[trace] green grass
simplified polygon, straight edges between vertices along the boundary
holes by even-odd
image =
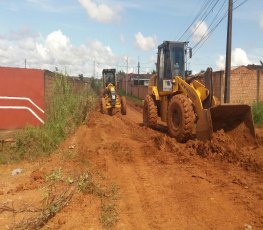
[[[72,86],[68,77],[58,73],[55,77],[55,81],[51,103],[47,103],[46,114],[46,121],[44,125],[36,127],[28,126],[18,132],[15,138],[16,142],[15,146],[4,151],[0,158],[0,163],[8,163],[25,159],[29,160],[34,159],[39,156],[48,155],[58,147],[61,142],[70,134],[74,131],[76,127],[84,121],[88,112],[93,109],[96,103],[97,97],[93,89],[85,87],[81,87],[76,90]]]
[[[128,94],[127,96],[125,92],[126,91],[120,90],[118,91],[119,95],[124,96],[129,100],[133,102],[138,105],[143,106],[143,101],[142,99]]]
[[[254,119],[255,124],[263,125],[263,102],[255,102],[252,106],[253,119]]]

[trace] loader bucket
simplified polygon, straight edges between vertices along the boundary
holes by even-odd
[[[223,129],[225,133],[227,133],[237,144],[241,145],[252,145],[256,144],[255,130],[252,116],[251,107],[247,105],[236,105],[227,104],[223,105],[220,105],[210,108],[210,113],[213,130],[213,132]]]
[[[247,105],[235,105],[227,104],[225,105],[220,105],[213,107],[209,109],[204,109],[201,114],[197,122],[196,131],[197,138],[201,140],[207,140],[212,138],[212,133],[223,129],[225,133],[227,133],[235,142],[241,146],[248,145],[254,145],[258,143],[256,141],[254,125],[252,116],[251,107]]]

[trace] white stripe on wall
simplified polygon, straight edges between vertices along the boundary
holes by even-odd
[[[44,123],[44,121],[31,109],[27,107],[23,106],[0,106],[0,109],[10,109],[23,110],[27,110],[33,114],[43,125]]]
[[[43,110],[29,98],[25,97],[16,97],[4,96],[0,96],[0,99],[16,100],[21,100],[28,101],[33,105],[40,111],[43,113],[45,113],[44,110]]]

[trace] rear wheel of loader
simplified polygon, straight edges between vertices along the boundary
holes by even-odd
[[[123,95],[121,98],[121,113],[122,115],[126,115],[127,111],[127,106],[126,99]]]
[[[157,124],[157,119],[158,115],[157,112],[157,108],[152,97],[149,95],[147,95],[144,101],[143,112],[143,124],[148,127],[155,128]]]
[[[104,97],[102,97],[100,103],[100,107],[101,113],[106,114],[108,113],[106,105],[106,101]]]
[[[168,128],[170,135],[176,138],[178,142],[185,142],[191,138],[193,134],[195,121],[195,114],[190,100],[184,95],[176,95],[171,98],[168,108],[167,121]]]

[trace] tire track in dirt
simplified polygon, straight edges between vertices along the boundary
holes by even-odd
[[[248,208],[247,203],[251,206],[256,205],[254,197],[249,203],[245,197],[246,191],[232,183],[234,177],[238,177],[238,173],[247,174],[243,170],[235,166],[235,170],[230,169],[226,170],[221,166],[217,166],[218,162],[210,162],[197,156],[191,156],[187,153],[179,153],[184,156],[178,158],[175,151],[159,148],[154,143],[156,134],[159,138],[167,138],[164,134],[142,127],[142,121],[141,114],[130,106],[126,117],[116,115],[112,117],[95,113],[96,120],[90,119],[87,132],[93,133],[89,137],[89,143],[95,143],[94,138],[99,132],[102,137],[101,141],[97,143],[97,154],[90,158],[93,163],[105,171],[105,174],[115,181],[120,189],[119,213],[120,219],[117,229],[194,229],[198,228],[205,229],[231,229],[242,228],[246,224],[254,224],[254,226],[262,226],[260,220],[262,213],[257,206],[252,210]],[[255,196],[254,187],[249,195]],[[177,144],[181,148],[185,150],[185,145]],[[260,179],[256,176],[253,183]],[[184,163],[179,161],[187,159]],[[251,178],[245,176],[246,180]]]
[[[93,111],[89,116],[86,124],[79,127],[73,135],[63,142],[58,150],[48,158],[40,159],[35,162],[23,163],[1,167],[0,185],[2,185],[0,200],[3,204],[7,199],[16,204],[21,198],[30,201],[34,201],[36,205],[43,197],[43,191],[41,186],[45,186],[45,177],[60,167],[66,180],[69,175],[76,180],[74,176],[81,175],[89,171],[103,179],[96,182],[99,186],[101,182],[106,184],[117,184],[119,197],[116,201],[119,221],[112,229],[249,229],[249,225],[254,229],[263,229],[263,184],[262,171],[255,167],[254,160],[260,159],[263,151],[262,147],[254,149],[249,148],[239,149],[227,138],[221,133],[210,143],[203,143],[196,140],[189,141],[185,144],[180,144],[165,134],[166,129],[161,123],[157,131],[143,127],[141,109],[129,104],[126,117],[119,114],[112,116],[104,115],[97,111]],[[76,191],[71,202],[53,218],[49,221],[44,229],[103,229],[99,217],[101,213],[101,197]],[[5,213],[0,217],[0,224],[6,225],[13,221],[12,213]],[[11,170],[17,167],[21,167],[26,171],[15,178],[10,175]],[[43,174],[41,183],[33,179],[35,171]],[[242,166],[247,163],[248,168]],[[26,217],[21,214],[21,218]]]

